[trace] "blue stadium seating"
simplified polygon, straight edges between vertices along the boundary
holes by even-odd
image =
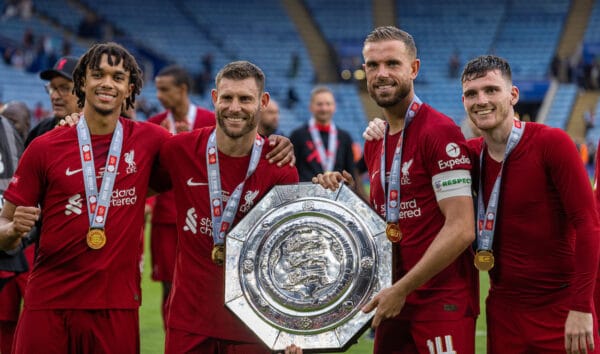
[[[571,112],[577,96],[578,88],[576,84],[564,84],[560,84],[552,102],[545,124],[556,128],[566,129]]]

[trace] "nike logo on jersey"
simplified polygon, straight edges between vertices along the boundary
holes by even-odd
[[[190,186],[206,186],[209,184],[206,182],[194,182],[192,177],[187,180],[187,185]]]
[[[70,170],[70,168],[67,168],[65,172],[66,176],[71,176],[77,173],[82,171],[82,169]]]

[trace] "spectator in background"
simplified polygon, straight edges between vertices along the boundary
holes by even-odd
[[[29,273],[28,271],[33,258],[33,247],[28,247],[27,252],[23,252],[23,245],[13,252],[0,251],[0,353],[11,353],[14,335],[21,308],[21,303]],[[3,206],[3,195],[16,169],[18,160],[24,149],[22,136],[27,134],[26,123],[29,118],[29,112],[26,105],[22,102],[12,101],[3,106],[0,115],[0,212]],[[20,132],[11,124],[13,120],[19,123]]]
[[[195,80],[194,91],[204,97],[206,91],[212,80],[213,75],[212,75],[214,64],[214,59],[212,53],[207,53],[201,57],[202,70],[195,76]]]
[[[282,134],[278,132],[280,112],[278,103],[273,99],[271,98],[266,108],[262,111],[260,115],[260,119],[258,125],[258,133],[264,137],[267,137],[271,135],[276,133],[280,135]]]
[[[287,91],[287,96],[286,107],[289,109],[293,109],[295,106],[300,100],[295,88],[292,86],[290,86]]]
[[[6,118],[11,121],[15,128],[18,132],[23,142],[25,141],[30,130],[31,122],[31,112],[27,106],[24,102],[16,101],[10,101],[3,106],[0,110],[0,114]]]
[[[290,62],[288,72],[288,77],[292,79],[296,78],[298,74],[300,67],[300,57],[298,53],[294,51],[291,55],[290,60]]]
[[[213,112],[193,104],[189,96],[191,89],[191,77],[183,67],[172,65],[161,69],[155,78],[155,85],[158,99],[165,110],[157,115],[149,118],[148,122],[161,125],[170,131],[173,135],[191,130],[215,125],[215,116]],[[152,269],[152,280],[161,282],[163,288],[162,305],[163,323],[166,324],[167,302],[172,284],[177,242],[176,213],[175,199],[172,191],[167,191],[155,197],[152,213],[150,242]]]
[[[59,121],[68,115],[81,111],[77,104],[77,98],[74,93],[73,76],[73,71],[79,58],[73,57],[62,57],[54,64],[53,68],[45,70],[40,73],[40,78],[48,82],[45,86],[46,91],[49,95],[52,109],[52,116],[44,119],[32,129],[25,143],[25,147],[29,145],[33,139],[53,129]]]
[[[32,125],[37,125],[44,118],[48,116],[49,112],[45,110],[43,105],[42,102],[37,102],[33,111],[34,124]]]
[[[314,176],[320,173],[332,171],[346,171],[353,175],[355,171],[354,156],[352,148],[353,141],[349,133],[337,127],[333,120],[336,109],[336,104],[333,92],[327,86],[317,86],[312,90],[309,108],[312,115],[307,123],[293,131],[290,136],[294,149],[300,181],[311,181]]]
[[[82,38],[91,40],[98,41],[102,40],[103,36],[103,21],[92,11],[88,11],[82,19],[79,24],[77,34]]]
[[[458,77],[461,64],[460,61],[459,53],[457,49],[455,49],[450,56],[448,62],[448,75],[450,78],[454,78]]]
[[[26,20],[30,18],[32,14],[33,5],[32,0],[7,0],[4,7],[3,11],[2,20],[5,20],[12,17],[18,16],[21,18]]]
[[[587,136],[587,132],[595,126],[595,108],[596,107],[592,106],[590,108],[584,111],[583,115],[585,127],[585,133]]]
[[[65,57],[67,56],[71,56],[72,54],[72,44],[70,39],[65,37],[62,39],[61,50],[61,56]]]

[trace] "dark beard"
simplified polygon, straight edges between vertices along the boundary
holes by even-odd
[[[250,131],[252,131],[256,126],[256,121],[253,117],[249,117],[247,120],[248,124],[245,129],[243,129],[238,133],[233,133],[228,129],[227,128],[222,118],[218,117],[217,121],[219,125],[225,134],[229,137],[233,139],[241,138],[242,137]]]
[[[407,85],[399,85],[398,90],[394,95],[383,98],[377,96],[374,92],[374,90],[369,92],[370,95],[379,107],[386,108],[393,107],[401,102],[409,95],[410,91],[410,87]]]

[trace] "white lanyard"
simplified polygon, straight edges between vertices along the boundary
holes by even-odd
[[[254,172],[259,162],[264,142],[262,138],[257,134],[252,151],[249,166],[245,178],[235,189],[230,197],[224,210],[223,205],[220,172],[219,168],[218,153],[216,143],[216,130],[213,130],[209,138],[206,151],[206,159],[208,176],[211,212],[213,235],[213,240],[215,245],[223,244],[226,232],[228,231],[232,224],[238,209],[238,205],[245,182]]]

